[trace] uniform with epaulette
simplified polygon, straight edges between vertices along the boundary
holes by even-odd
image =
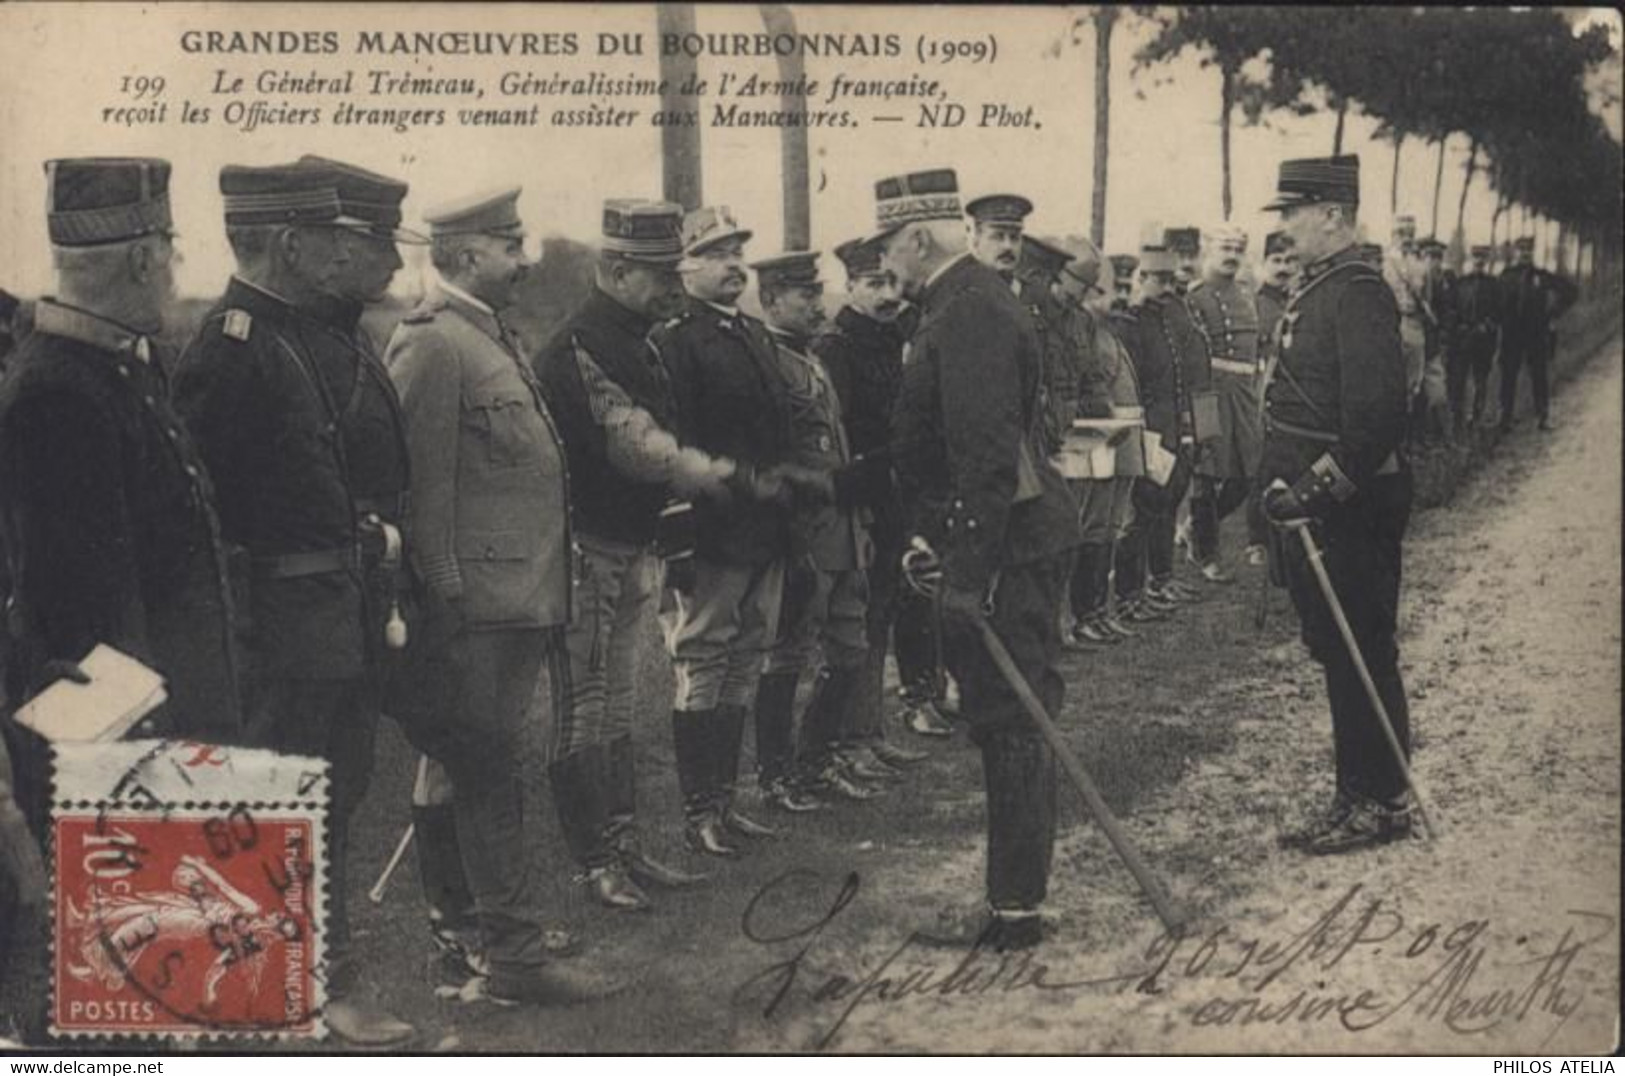
[[[1323,563],[1402,747],[1409,748],[1408,712],[1395,639],[1401,571],[1401,545],[1411,509],[1413,480],[1403,454],[1408,394],[1397,304],[1380,271],[1360,258],[1348,220],[1349,243],[1341,249],[1316,250],[1321,233],[1297,239],[1306,260],[1305,279],[1283,315],[1279,354],[1265,389],[1266,429],[1261,479],[1271,485],[1264,506],[1271,519],[1288,524],[1309,523],[1323,554]],[[1281,535],[1286,578],[1310,653],[1324,667],[1333,722],[1338,794],[1330,817],[1301,841],[1310,852],[1335,852],[1395,838],[1409,831],[1405,780],[1296,534]],[[1273,209],[1283,210],[1290,230],[1298,213],[1325,213],[1324,204],[1347,207],[1359,204],[1358,157],[1283,162]]]
[[[1261,321],[1253,294],[1217,264],[1226,252],[1238,260],[1247,248],[1247,234],[1237,227],[1226,225],[1211,230],[1206,237],[1211,268],[1188,292],[1185,300],[1209,361],[1218,421],[1215,433],[1201,448],[1191,500],[1191,537],[1193,552],[1206,578],[1219,583],[1232,578],[1220,562],[1220,524],[1231,512],[1250,501],[1261,445],[1260,351]],[[1266,538],[1263,521],[1249,512],[1249,539],[1261,549]]]
[[[680,727],[678,765],[690,846],[712,854],[738,854],[723,838],[730,832],[754,837],[773,832],[736,810],[734,796],[744,724],[755,702],[762,661],[776,634],[790,537],[790,512],[778,504],[735,499],[732,503],[697,504],[692,582],[677,589],[676,610],[666,627],[676,678],[673,722]],[[691,293],[683,316],[654,330],[651,339],[671,380],[683,439],[704,451],[764,470],[789,460],[795,448],[788,387],[780,371],[777,350],[763,323],[733,306],[700,298]],[[685,259],[743,259],[742,246],[752,232],[739,226],[726,207],[701,207],[684,217],[683,236]]]
[[[1000,276],[963,252],[939,266],[929,279],[915,283],[920,314],[894,415],[893,456],[912,531],[941,555],[943,602],[981,602],[1019,671],[1051,714],[1060,714],[1065,685],[1058,668],[1061,650],[1059,614],[1078,528],[1075,503],[1046,454],[1040,405],[1042,354],[1029,319]],[[1038,909],[1045,896],[1055,828],[1055,765],[1053,756],[973,627],[956,617],[943,624],[946,662],[961,686],[963,713],[982,752],[988,812],[987,898],[995,919],[1030,946],[1039,936]],[[876,186],[878,231],[886,237],[916,221],[955,220],[959,215],[956,177],[948,169],[881,180]]]
[[[636,698],[647,631],[659,605],[664,552],[676,559],[692,553],[691,545],[668,546],[669,524],[690,514],[689,497],[714,496],[725,486],[748,498],[742,473],[731,460],[718,459],[679,441],[675,399],[666,372],[648,339],[663,307],[662,281],[676,291],[676,269],[682,258],[681,207],[673,203],[613,198],[604,202],[598,278],[591,294],[533,359],[570,463],[574,528],[579,552],[575,615],[566,631],[572,705],[555,725],[549,771],[566,840],[591,896],[605,906],[635,911],[651,905],[642,885],[679,886],[703,880],[654,861],[642,848],[637,829],[633,743]],[[688,759],[687,725],[674,720],[671,732]],[[621,274],[644,289],[615,290]]]
[[[152,326],[132,327],[95,311],[47,298],[36,303],[34,328],[17,352],[0,390],[0,510],[12,584],[6,614],[8,639],[7,696],[15,706],[47,684],[59,663],[79,663],[100,643],[115,647],[157,670],[165,678],[168,701],[138,726],[144,734],[229,743],[241,736],[241,713],[226,557],[217,526],[213,491],[203,461],[171,405]],[[167,162],[150,159],[71,159],[46,162],[50,242],[65,253],[171,234]],[[7,720],[5,730],[15,753],[20,798],[35,825],[42,825],[49,772],[43,741]]]
[[[407,453],[393,389],[363,336],[336,263],[287,266],[275,250],[241,257],[241,266],[176,367],[176,400],[220,490],[220,520],[225,539],[245,549],[249,561],[246,635],[249,669],[247,716],[251,741],[277,750],[325,757],[332,766],[330,933],[330,996],[345,1002],[329,1013],[336,1030],[355,1041],[398,1042],[411,1035],[410,1027],[390,1019],[352,1021],[348,995],[356,980],[348,951],[349,824],[369,782],[389,655],[405,643],[407,632],[395,583],[400,566]],[[351,229],[391,241],[396,238],[406,185],[338,162],[307,158],[293,164],[267,167],[225,166],[219,175],[228,232],[236,228]],[[302,290],[298,303],[272,289],[271,278]]]
[[[423,590],[425,616],[411,655],[412,739],[445,767],[452,783],[457,845],[475,908],[493,996],[510,1000],[551,1001],[590,994],[551,961],[541,915],[539,877],[521,851],[539,842],[524,758],[541,697],[544,721],[567,723],[570,698],[564,631],[572,612],[570,484],[564,449],[537,380],[501,315],[515,293],[461,270],[463,263],[440,252],[459,241],[494,240],[501,252],[524,235],[516,208],[518,187],[443,204],[425,212],[441,274],[421,304],[397,325],[386,352],[389,373],[400,393],[412,458],[412,564]],[[523,255],[512,256],[516,276],[524,271]]]
[[[1561,276],[1533,266],[1534,238],[1526,236],[1516,240],[1516,262],[1503,271],[1498,282],[1501,336],[1501,429],[1510,429],[1514,420],[1519,379],[1524,365],[1528,367],[1535,409],[1542,430],[1550,429],[1548,367],[1556,343],[1552,322],[1563,315],[1574,303],[1579,295],[1574,283]]]

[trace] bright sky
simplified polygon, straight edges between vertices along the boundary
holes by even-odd
[[[654,128],[497,131],[449,127],[407,134],[328,127],[267,129],[245,134],[222,126],[110,129],[99,120],[122,75],[164,74],[171,111],[209,99],[217,65],[251,77],[268,68],[331,75],[349,68],[444,76],[480,75],[492,86],[502,71],[656,75],[653,5],[490,7],[475,5],[36,5],[0,5],[0,285],[28,295],[50,290],[41,160],[59,155],[156,155],[176,165],[172,191],[184,257],[179,283],[183,294],[217,293],[232,265],[221,231],[217,174],[225,163],[270,163],[313,151],[400,176],[412,184],[406,212],[414,221],[426,205],[487,187],[523,183],[521,209],[534,234],[594,240],[603,198],[660,194],[658,133]],[[797,9],[802,32],[897,33],[905,55],[893,60],[807,59],[807,74],[827,82],[838,69],[855,78],[940,77],[973,117],[963,130],[928,130],[914,126],[915,102],[889,109],[910,121],[811,133],[813,246],[824,250],[870,227],[874,179],[918,168],[953,165],[966,195],[1004,189],[1024,193],[1038,205],[1029,227],[1043,234],[1087,233],[1091,190],[1094,38],[1088,20],[1056,56],[1050,49],[1088,9],[834,6]],[[1107,246],[1113,252],[1134,247],[1146,228],[1219,219],[1218,73],[1192,58],[1134,73],[1132,55],[1148,36],[1147,24],[1125,12],[1114,40]],[[709,129],[703,132],[706,200],[727,203],[757,234],[750,253],[767,254],[781,243],[778,131]],[[1251,231],[1256,249],[1271,222],[1257,208],[1270,198],[1281,158],[1330,153],[1334,118],[1325,114],[1234,129],[1234,220]],[[354,55],[349,46],[355,30],[577,30],[584,45],[576,57],[383,57]],[[344,29],[339,55],[210,57],[184,54],[177,44],[181,29]],[[1392,145],[1372,141],[1373,121],[1351,114],[1344,147],[1361,155],[1364,223],[1374,237],[1388,232]],[[1399,207],[1430,227],[1436,149],[1412,141],[1402,155]],[[941,38],[997,38],[996,63],[922,68],[912,54],[920,34]],[[1033,104],[1042,130],[972,130],[981,103],[1003,101],[1019,110]],[[755,4],[699,9],[701,32],[759,32]],[[1448,238],[1462,184],[1465,139],[1447,150],[1439,229]],[[599,58],[592,48],[597,32],[641,32],[652,42],[642,59]],[[1494,200],[1480,177],[1467,204],[1468,241],[1486,240]],[[730,71],[778,77],[773,59],[701,59],[702,77]],[[430,106],[435,100],[368,100],[371,105]],[[866,103],[861,118],[889,111]],[[416,290],[405,273],[397,286]]]

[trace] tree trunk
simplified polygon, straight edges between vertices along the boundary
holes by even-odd
[[[1337,156],[1342,154],[1346,117],[1348,106],[1348,98],[1340,97],[1337,104],[1332,155]]]
[[[700,127],[669,123],[661,127],[662,187],[665,200],[679,204],[686,210],[698,208],[703,202],[702,161]],[[697,59],[678,50],[673,56],[662,50],[659,59],[660,76],[668,88],[661,96],[660,108],[670,116],[694,107],[696,97],[678,92],[686,81],[697,77],[698,68]],[[687,3],[659,3],[656,7],[658,33],[662,35],[694,33],[695,29],[694,5]]]
[[[1231,118],[1234,101],[1236,72],[1227,67],[1221,67],[1221,112],[1219,120],[1221,147],[1222,189],[1221,207],[1223,220],[1228,222],[1232,213]]]
[[[804,251],[810,247],[810,187],[808,135],[806,125],[786,124],[780,131],[783,222],[783,250]],[[765,28],[770,35],[787,35],[793,39],[797,31],[795,18],[789,8],[780,4],[759,4],[759,10]],[[798,49],[777,56],[781,80],[792,86],[800,81],[804,73],[804,58]],[[798,95],[787,93],[781,96],[781,106],[786,113],[792,113],[805,103]]]
[[[1390,217],[1398,215],[1398,192],[1402,146],[1405,139],[1405,133],[1396,129],[1393,136],[1394,148],[1390,195]]]
[[[1433,194],[1429,234],[1437,240],[1439,234],[1438,229],[1439,206],[1442,189],[1442,184],[1448,136],[1444,136],[1438,139],[1438,149],[1435,180],[1435,188]]]
[[[1465,209],[1467,204],[1470,188],[1476,171],[1479,146],[1476,138],[1471,141],[1470,153],[1465,169],[1465,176],[1462,190],[1458,203],[1458,209],[1456,221],[1456,230],[1459,234],[1464,232]]]
[[[1107,205],[1109,141],[1111,52],[1113,29],[1120,12],[1115,7],[1103,6],[1096,9],[1094,16],[1095,44],[1093,182],[1090,235],[1095,245],[1104,250]]]

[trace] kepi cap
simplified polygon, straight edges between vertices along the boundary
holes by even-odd
[[[296,163],[331,170],[339,201],[339,215],[333,223],[359,233],[396,242],[424,244],[427,238],[412,230],[401,227],[402,215],[401,205],[409,189],[405,182],[345,162],[313,155],[305,155]]]
[[[965,213],[979,223],[996,223],[1021,224],[1032,212],[1034,207],[1030,200],[1018,194],[998,193],[980,196],[965,204]]]
[[[677,203],[640,199],[609,199],[604,202],[601,229],[601,250],[627,260],[666,266],[675,266],[683,258],[683,211]]]
[[[1115,277],[1120,280],[1132,279],[1133,274],[1139,269],[1140,259],[1132,254],[1112,254],[1109,258]]]
[[[1295,244],[1289,234],[1283,230],[1277,230],[1269,233],[1265,236],[1264,251],[1265,257],[1288,252],[1294,248]]]
[[[872,241],[883,238],[912,223],[936,220],[957,220],[962,216],[956,173],[951,169],[934,169],[881,179],[875,185],[876,209],[876,231],[868,239]]]
[[[883,271],[881,266],[882,246],[879,242],[866,238],[859,238],[846,241],[835,248],[834,254],[843,264],[849,277],[855,278],[879,274]]]
[[[517,210],[517,201],[522,189],[516,186],[499,190],[487,191],[440,204],[425,211],[423,217],[432,238],[466,235],[483,235],[504,239],[524,238],[525,232]]]
[[[1162,246],[1171,253],[1177,255],[1199,254],[1201,247],[1201,233],[1196,227],[1177,227],[1164,230]]]
[[[1520,236],[1514,240],[1514,246],[1520,250],[1533,250],[1535,246],[1535,238],[1532,236]]]
[[[51,243],[65,247],[88,246],[123,242],[155,234],[174,234],[168,189],[171,167],[168,161],[155,158],[65,158],[46,161],[48,231]]]
[[[750,264],[750,268],[756,272],[758,279],[758,290],[793,287],[821,287],[823,282],[819,279],[818,268],[819,251],[795,251],[775,254]]]
[[[1488,259],[1493,257],[1493,247],[1487,244],[1471,245],[1470,252],[1470,256],[1474,258],[1481,258]]]
[[[226,165],[221,168],[218,180],[224,207],[224,222],[227,227],[286,224],[330,224],[341,215],[336,174],[325,166],[301,162],[266,166]]]
[[[1175,260],[1171,251],[1160,245],[1148,245],[1142,247],[1139,269],[1143,272],[1154,275],[1175,273],[1176,268]]]
[[[1279,166],[1276,198],[1264,207],[1265,211],[1279,211],[1296,206],[1330,202],[1340,204],[1359,205],[1359,159],[1357,155],[1342,155],[1333,157],[1303,158],[1283,161]]]

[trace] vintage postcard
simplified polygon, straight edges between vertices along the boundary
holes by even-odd
[[[1020,5],[18,2],[0,5],[0,578],[6,605],[0,799],[0,1048],[574,1053],[1599,1055],[1617,1049],[1620,1006],[1621,19],[1615,9]],[[102,709],[46,725],[114,731],[47,743],[24,716],[88,698]],[[147,676],[115,694],[91,654],[101,646]]]

